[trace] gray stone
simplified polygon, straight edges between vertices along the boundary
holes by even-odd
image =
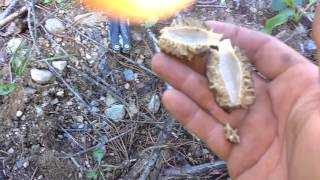
[[[17,169],[26,168],[29,166],[29,161],[23,160],[18,159],[17,161],[16,159],[16,165]]]
[[[36,116],[39,117],[43,115],[44,113],[44,112],[41,106],[36,106],[35,108]]]
[[[9,154],[12,154],[16,151],[12,148],[11,148],[7,150],[8,155]]]
[[[153,95],[148,105],[148,108],[151,112],[156,113],[159,111],[161,103],[160,101],[160,97],[159,96],[155,94],[156,95]]]
[[[131,116],[133,116],[139,112],[138,108],[137,107],[134,103],[130,103],[128,110]]]
[[[123,105],[113,105],[113,106],[105,110],[105,115],[112,120],[116,122],[118,122],[124,118],[126,113],[125,108],[125,106]]]
[[[23,114],[23,112],[19,110],[19,111],[16,112],[16,117],[20,118]]]
[[[59,103],[59,100],[56,98],[50,102],[51,105],[55,105]]]
[[[47,31],[53,34],[60,34],[64,32],[66,28],[65,27],[65,26],[60,20],[55,18],[51,18],[51,19],[46,20],[45,25],[45,29],[46,27]]]
[[[24,95],[31,95],[35,94],[37,90],[33,88],[29,87],[24,87],[23,90]]]
[[[133,71],[129,69],[125,69],[123,72],[125,80],[127,81],[131,81],[135,80],[135,76]]]
[[[77,122],[82,123],[83,123],[84,119],[84,117],[82,116],[76,116],[75,119]]]
[[[106,105],[109,107],[118,101],[110,95],[108,94],[105,100]]]
[[[100,112],[100,109],[96,107],[92,107],[90,110],[91,113],[95,113]]]
[[[67,65],[67,61],[53,61],[52,64],[53,68],[54,67],[61,72],[65,69]]]
[[[317,47],[314,41],[312,40],[307,40],[304,45],[305,52],[309,54],[311,54],[316,53]]]
[[[10,40],[9,41],[7,45],[7,49],[8,53],[14,53],[19,47],[23,41],[22,38],[14,38]]]
[[[53,75],[50,71],[46,70],[35,69],[31,69],[30,72],[31,72],[31,76],[32,80],[33,80],[38,83],[41,84],[45,84],[51,81],[53,77]]]

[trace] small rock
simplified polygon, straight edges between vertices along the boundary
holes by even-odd
[[[90,110],[90,112],[95,113],[100,112],[100,109],[96,107],[92,107]]]
[[[84,119],[84,117],[82,116],[76,116],[75,119],[77,122],[82,123],[83,123]]]
[[[16,160],[16,168],[19,169],[23,168],[24,167],[24,163],[27,161],[23,160]]]
[[[8,155],[9,154],[13,154],[15,152],[13,148],[11,148],[7,150]]]
[[[29,87],[24,87],[23,90],[24,95],[32,95],[36,93],[36,89]]]
[[[22,38],[14,38],[10,40],[7,45],[7,49],[8,53],[14,53],[19,47],[23,41]]]
[[[55,105],[59,103],[59,100],[56,98],[50,102],[51,105]]]
[[[204,155],[209,154],[210,154],[210,151],[208,149],[204,149],[202,150],[203,154],[206,154]]]
[[[314,41],[312,40],[307,40],[304,44],[304,48],[306,53],[311,54],[315,53],[317,49],[317,47]]]
[[[29,161],[25,161],[23,164],[23,167],[26,168],[29,166]]]
[[[59,91],[55,94],[59,97],[63,97],[64,95],[64,91]]]
[[[128,110],[131,116],[133,116],[139,112],[138,108],[137,107],[134,103],[130,103]]]
[[[129,89],[130,88],[130,84],[128,83],[127,82],[124,86],[125,89]]]
[[[42,180],[43,179],[43,175],[39,175],[37,178],[38,180]]]
[[[64,136],[60,134],[56,136],[59,138],[57,139],[63,139],[64,137]]]
[[[160,100],[159,96],[155,94],[156,95],[153,95],[148,105],[148,108],[151,112],[156,113],[159,111],[160,107]]]
[[[139,41],[138,42],[143,40],[143,39],[140,33],[134,31],[133,33],[132,31],[132,39],[134,39],[135,41]]]
[[[106,105],[109,107],[118,101],[110,95],[108,94],[106,99],[105,100]]]
[[[42,107],[38,106],[35,107],[36,116],[39,117],[43,115],[44,113]]]
[[[100,102],[96,100],[94,100],[90,102],[90,106],[96,107],[100,105]]]
[[[113,105],[112,107],[105,110],[105,115],[112,120],[116,122],[118,122],[118,121],[123,119],[125,115],[126,111],[125,110],[125,106],[123,105]]]
[[[139,65],[143,64],[144,62],[144,60],[142,59],[138,59],[137,62]]]
[[[98,59],[99,55],[97,52],[93,52],[89,55],[92,57],[90,58],[94,60]]]
[[[250,11],[253,13],[257,13],[258,11],[256,8],[252,7],[250,7]]]
[[[60,20],[55,18],[51,18],[51,19],[46,20],[45,25],[45,29],[46,27],[47,31],[53,34],[60,34],[64,32],[66,28],[65,27],[65,26]]]
[[[71,101],[69,101],[65,104],[68,106],[72,106],[73,104],[73,102]]]
[[[133,81],[135,78],[134,72],[133,71],[129,69],[125,69],[123,72],[124,76],[126,81]]]
[[[92,56],[88,53],[86,53],[85,56],[87,60],[91,60],[92,58]]]
[[[46,70],[35,69],[31,69],[31,77],[34,81],[38,83],[43,84],[47,83],[51,81],[53,77],[53,75],[50,71]]]
[[[23,112],[21,111],[17,111],[16,113],[16,117],[20,118],[23,114]]]
[[[86,126],[83,124],[82,124],[78,125],[79,130],[80,129],[82,129]]]
[[[52,64],[53,68],[54,67],[61,72],[65,69],[67,65],[67,61],[53,61]]]

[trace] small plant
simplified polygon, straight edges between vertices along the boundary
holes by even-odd
[[[106,179],[104,176],[104,172],[111,172],[116,168],[118,168],[115,166],[106,164],[102,164],[102,160],[105,156],[106,155],[106,151],[104,146],[102,146],[94,150],[92,156],[96,163],[98,163],[97,168],[89,170],[84,171],[84,175],[85,179],[90,180],[96,180],[101,179],[105,180]]]
[[[18,86],[18,82],[19,78],[23,77],[30,62],[32,56],[32,52],[31,48],[27,49],[22,49],[22,47],[25,43],[25,41],[22,41],[17,48],[13,53],[10,60],[11,67],[12,73],[17,78],[13,80],[14,79],[12,79],[10,84],[0,84],[0,96],[4,96],[12,93],[16,90]]]
[[[275,16],[267,20],[266,24],[263,30],[262,31],[266,33],[271,34],[274,28],[281,25],[286,23],[290,20],[292,20],[295,22],[299,22],[301,18],[306,12],[309,8],[317,2],[317,0],[308,0],[308,5],[303,9],[302,9],[298,7],[303,5],[305,0],[273,0],[272,3],[272,10],[277,12],[279,13]]]
[[[15,91],[16,90],[18,85],[15,83],[11,83],[13,84],[0,84],[0,96],[4,96],[9,94]]]

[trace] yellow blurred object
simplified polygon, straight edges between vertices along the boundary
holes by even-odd
[[[82,0],[83,3],[89,8],[93,10],[102,11],[110,17],[114,18],[125,17],[129,19],[134,23],[138,23],[147,22],[154,19],[161,19],[169,17],[173,15],[179,11],[191,5],[195,0]]]

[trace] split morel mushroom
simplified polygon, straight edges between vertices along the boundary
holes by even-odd
[[[252,70],[250,62],[241,52],[239,48],[233,48],[230,39],[221,40],[223,35],[214,32],[202,22],[194,20],[175,20],[170,27],[166,27],[160,32],[162,33],[159,39],[159,45],[162,51],[178,58],[191,60],[195,57],[203,53],[210,53],[210,57],[207,66],[207,77],[209,81],[210,88],[215,94],[217,104],[223,109],[228,111],[238,107],[247,108],[256,101],[253,87]]]

